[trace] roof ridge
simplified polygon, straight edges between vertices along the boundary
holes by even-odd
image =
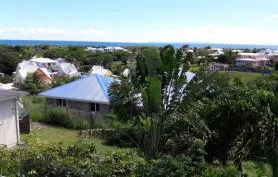
[[[96,76],[98,83],[99,81],[100,87],[101,85],[102,91],[103,91],[105,96],[106,96],[107,99],[108,97],[108,90],[107,92],[106,87],[103,82],[103,80],[99,77],[103,77],[103,76],[96,74],[94,75]]]

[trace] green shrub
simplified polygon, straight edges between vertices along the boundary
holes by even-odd
[[[137,172],[137,176],[152,177],[166,177],[164,176],[171,177],[195,177],[200,176],[201,173],[203,169],[201,164],[194,163],[190,157],[182,156],[175,157],[167,155],[166,156],[162,156],[161,158],[154,160],[152,160],[139,167]]]
[[[210,167],[205,170],[202,175],[202,177],[240,177],[241,175],[234,166],[229,166],[225,167]]]
[[[66,109],[62,108],[52,108],[48,110],[47,109],[46,118],[40,121],[47,123],[48,124],[59,126],[66,128],[74,129],[79,130],[87,129],[91,126],[90,125],[89,121],[88,121],[83,118],[76,117],[76,116],[68,112],[67,111]]]
[[[53,144],[49,144],[43,141],[34,140],[29,142],[28,143],[27,147],[19,148],[14,150],[0,149],[0,175],[11,176],[19,176],[38,177],[42,176],[51,177],[65,177],[69,176],[76,177],[86,177],[90,176],[99,177],[163,177],[194,177],[201,176],[201,172],[203,171],[203,164],[195,163],[190,157],[182,156],[175,157],[171,156],[163,156],[158,159],[147,161],[143,158],[137,155],[136,151],[130,150],[98,154],[96,153],[94,144],[80,141],[73,145],[66,148],[66,147]],[[229,177],[236,173],[232,170],[220,170],[221,176],[214,172],[213,170],[207,170],[204,177],[214,177],[212,175],[217,174],[215,177]]]
[[[0,75],[0,83],[7,84],[8,83],[12,83],[13,81],[13,77],[8,75],[4,75],[3,79]]]
[[[23,148],[13,151],[4,150],[0,149],[0,175],[11,176],[25,176],[38,177],[42,176],[51,177],[66,177],[70,176],[75,177],[86,177],[90,176],[99,177],[124,177],[135,176],[135,172],[138,166],[144,163],[144,159],[140,158],[134,151],[119,152],[115,152],[108,154],[99,155],[95,153],[95,146],[90,143],[79,142],[72,146],[65,148],[51,144],[46,144],[42,142],[33,142],[29,144],[28,148]]]
[[[43,120],[45,116],[44,109],[45,98],[33,95],[27,95],[29,96],[25,96],[23,99],[24,108],[28,111],[29,115],[29,118],[33,121],[41,121]]]
[[[45,116],[44,114],[45,113],[38,110],[36,111],[29,112],[29,118],[33,121],[37,121],[38,122],[43,121]]]
[[[5,148],[0,148],[0,176],[10,176],[12,174],[16,174],[18,173],[20,168],[20,164],[19,155],[14,151],[9,151]]]
[[[88,158],[92,156],[96,152],[96,148],[94,144],[92,142],[91,144],[85,143],[81,141],[78,141],[77,143],[73,145],[68,147],[67,152],[68,155],[76,157],[84,158]]]

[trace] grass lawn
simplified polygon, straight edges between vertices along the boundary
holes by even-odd
[[[195,72],[198,72],[200,70],[200,66],[198,65],[191,65],[189,69],[189,71],[197,73]]]
[[[252,161],[246,161],[242,163],[243,173],[247,175],[249,177],[272,177],[271,167],[267,164],[262,162]]]
[[[233,78],[240,78],[244,83],[248,83],[249,82],[257,79],[263,76],[262,75],[261,73],[246,72],[232,71],[230,72],[224,72],[222,73],[226,73]]]
[[[126,149],[117,147],[113,146],[110,146],[104,145],[104,140],[98,139],[99,138],[90,139],[86,139],[78,137],[78,131],[74,130],[64,129],[66,128],[54,127],[50,126],[45,128],[37,129],[32,130],[30,134],[21,135],[21,141],[26,142],[31,139],[37,139],[51,143],[58,144],[64,146],[68,146],[73,144],[81,140],[87,142],[91,142],[95,144],[97,152],[101,153],[102,152],[109,152],[117,150],[124,150]]]

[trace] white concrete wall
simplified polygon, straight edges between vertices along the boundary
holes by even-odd
[[[18,134],[17,127],[15,113],[15,100],[7,100],[9,101],[0,102],[0,145],[3,145],[12,146],[17,144],[17,132]]]

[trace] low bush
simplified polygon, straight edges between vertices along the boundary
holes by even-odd
[[[47,111],[45,119],[42,119],[41,121],[48,124],[52,125],[59,126],[66,128],[79,130],[88,129],[90,126],[90,124],[88,120],[86,120],[83,118],[76,117],[76,116],[68,112],[67,111],[66,109],[62,108],[52,108]]]
[[[53,108],[49,107],[45,113],[45,98],[37,96],[31,95],[33,96],[28,96],[24,97],[23,102],[25,109],[29,112],[29,116],[32,121],[36,121],[46,123],[48,124],[72,129],[81,130],[90,128],[90,122],[84,118],[75,116],[76,115],[72,114],[65,109],[60,107]]]
[[[192,158],[184,156],[179,156],[175,157],[167,155],[165,155],[158,159],[149,161],[150,162],[145,163],[137,169],[137,176],[152,177],[163,177],[167,176],[168,177],[196,177],[200,176],[203,170],[202,165],[203,164],[195,163],[192,159]]]
[[[3,79],[0,75],[0,83],[7,84],[8,83],[12,83],[13,81],[13,77],[8,75],[4,75]]]
[[[43,120],[45,116],[44,113],[44,109],[45,98],[33,95],[28,95],[30,96],[25,96],[23,99],[24,108],[28,111],[29,115],[29,118],[33,121],[39,121]]]
[[[205,170],[202,175],[202,177],[241,177],[241,173],[233,166],[229,165],[231,166],[221,167],[210,167]]]
[[[9,151],[4,149],[0,149],[0,175],[11,176],[22,176],[39,177],[43,176],[50,177],[64,177],[68,176],[77,177],[85,177],[89,176],[100,177],[124,177],[135,176],[135,172],[138,166],[144,163],[144,159],[140,157],[133,151],[119,152],[115,152],[108,154],[99,155],[95,153],[95,148],[93,144],[81,142],[79,142],[74,145],[66,148],[51,144],[37,143],[32,143],[28,145],[28,148],[23,148],[12,151]]]
[[[240,173],[233,166],[223,167],[218,167],[210,166],[206,168],[205,164],[196,162],[192,157],[182,155],[174,157],[175,156],[164,155],[157,159],[147,160],[141,157],[133,150],[128,150],[109,153],[96,153],[95,145],[88,142],[80,141],[68,147],[59,146],[35,139],[28,142],[27,146],[20,148],[9,150],[0,147],[0,176],[18,176],[39,177],[43,176],[50,177],[86,177],[90,176],[99,177],[179,177],[239,177]]]

